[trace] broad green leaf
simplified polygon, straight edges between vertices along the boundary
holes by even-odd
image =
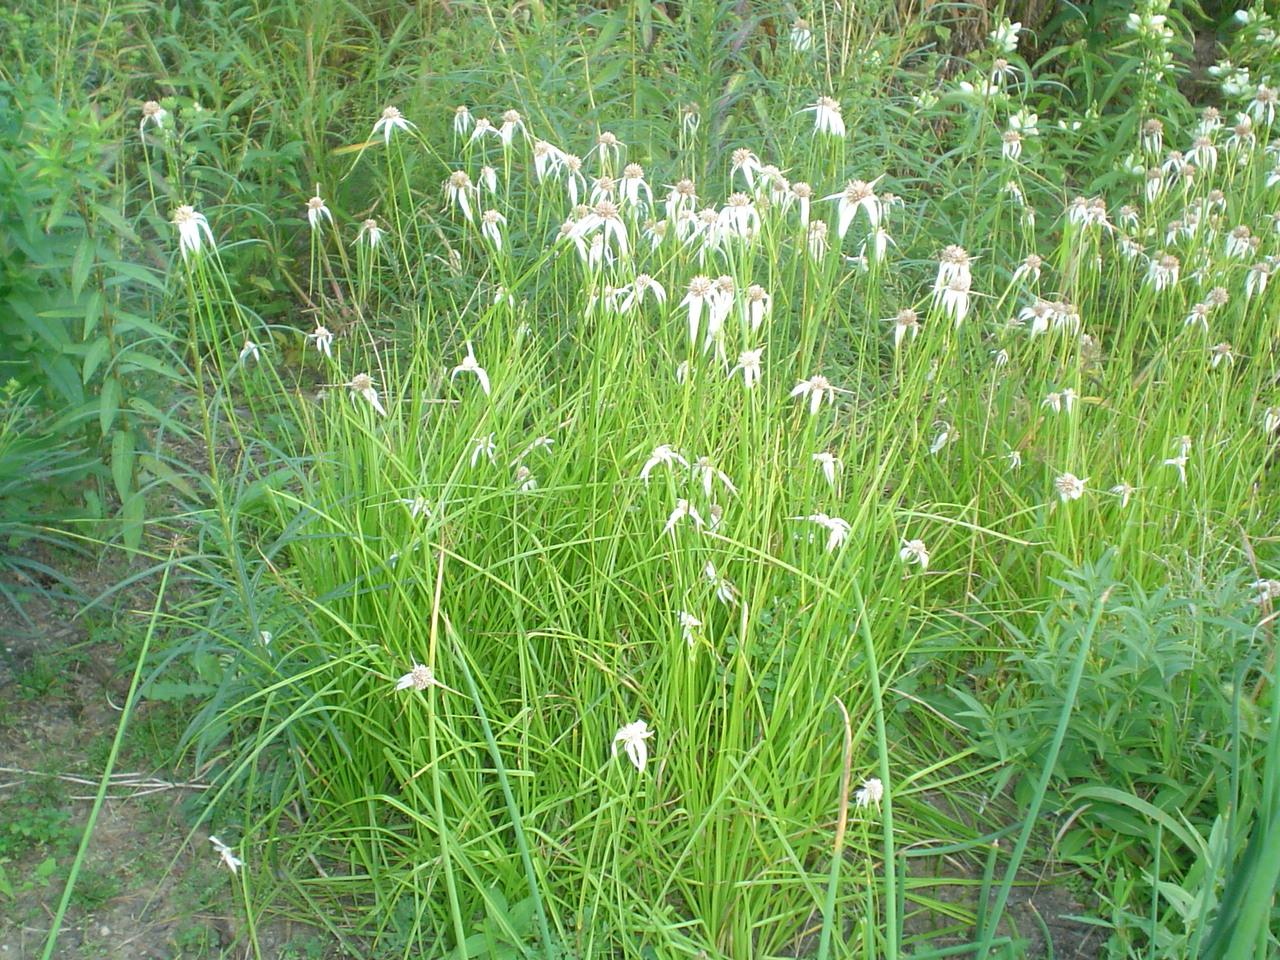
[[[127,502],[133,492],[133,479],[135,444],[133,432],[129,430],[120,430],[112,437],[111,469],[113,480],[118,494],[123,502]]]
[[[101,432],[105,435],[109,433],[114,422],[119,412],[119,404],[121,396],[121,382],[117,376],[109,376],[104,380],[99,399],[99,420]]]

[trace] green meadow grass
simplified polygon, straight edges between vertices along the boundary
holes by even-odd
[[[167,245],[173,284],[160,312],[185,345],[192,422],[211,456],[176,523],[195,544],[176,564],[199,598],[165,612],[167,667],[194,664],[216,686],[189,733],[192,756],[216,777],[207,816],[243,864],[237,890],[250,927],[280,905],[394,956],[858,957],[1027,955],[1027,932],[1001,923],[1020,873],[1068,876],[1115,957],[1269,956],[1275,870],[1266,845],[1280,825],[1272,728],[1276,575],[1277,284],[1266,285],[1280,242],[1280,159],[1266,94],[1266,20],[1241,25],[1233,56],[1261,58],[1248,87],[1207,115],[1178,94],[1167,58],[1185,42],[1185,22],[1106,20],[1110,39],[1027,62],[1008,28],[949,69],[932,51],[930,25],[900,18],[892,5],[753,12],[693,2],[673,20],[646,2],[593,10],[449,5],[413,11],[328,3],[245,7],[237,19],[160,13],[143,45],[158,76],[128,113],[135,214]],[[1103,65],[1115,79],[1105,92],[1066,89]],[[948,903],[942,884],[969,887],[967,899]]]

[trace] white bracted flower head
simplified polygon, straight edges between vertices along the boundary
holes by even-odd
[[[798,53],[808,52],[812,48],[813,37],[809,22],[802,18],[797,18],[793,23],[789,37],[792,49]]]
[[[751,284],[747,290],[747,309],[749,322],[753,332],[759,329],[771,311],[772,299],[768,292],[759,284]]]
[[[730,377],[740,370],[743,375],[745,388],[752,389],[762,378],[762,357],[764,348],[753,350],[746,350],[739,353],[738,362],[729,372]]]
[[[158,101],[150,100],[144,102],[142,106],[142,115],[140,123],[140,134],[149,123],[163,132],[168,114],[162,107]]]
[[[762,165],[758,156],[748,148],[737,148],[731,154],[731,177],[741,171],[747,183],[749,190],[754,190],[756,174],[762,170]]]
[[[471,467],[475,468],[481,456],[485,456],[492,463],[496,463],[496,446],[493,432],[483,437],[477,437],[472,439],[473,448],[470,460]]]
[[[483,212],[481,216],[481,234],[493,245],[496,250],[501,251],[503,240],[500,225],[505,225],[507,219],[499,211],[490,209]]]
[[[238,873],[239,869],[243,866],[243,861],[238,858],[233,852],[231,848],[215,836],[210,836],[209,840],[213,845],[216,851],[219,855],[224,865],[234,874]]]
[[[685,469],[689,469],[689,462],[669,445],[661,444],[654,448],[649,459],[645,463],[640,472],[640,477],[647,485],[649,474],[655,466],[663,463],[667,464],[680,463]]]
[[[423,691],[437,683],[435,676],[430,667],[415,663],[410,671],[398,679],[395,690],[403,690],[411,688],[418,691]]]
[[[1011,22],[1008,18],[1004,18],[998,27],[990,32],[989,37],[995,50],[999,53],[1009,54],[1017,50],[1019,34],[1022,26],[1021,22]]]
[[[612,755],[617,758],[619,742],[623,745],[627,756],[640,773],[643,773],[647,764],[649,753],[648,745],[646,741],[654,735],[654,731],[650,730],[645,720],[638,720],[620,727],[613,740]]]
[[[810,455],[812,460],[819,465],[828,484],[835,490],[839,473],[843,468],[842,461],[829,452],[824,451]]]
[[[384,232],[378,223],[376,219],[370,218],[363,221],[357,237],[356,243],[365,242],[370,249],[376,248],[381,242]]]
[[[478,196],[478,192],[467,173],[460,170],[452,173],[445,184],[446,199],[451,205],[459,208],[468,221],[473,219],[473,209],[471,203],[473,194]]]
[[[899,552],[900,561],[907,563],[917,563],[923,572],[928,569],[929,555],[926,545],[921,539],[904,540],[903,545]]]
[[[510,146],[516,134],[526,135],[525,125],[520,113],[512,108],[503,113],[501,125],[498,130],[498,135],[504,147]]]
[[[691,278],[686,296],[678,306],[683,307],[688,306],[688,323],[691,342],[696,342],[703,310],[715,293],[715,282],[704,274]]]
[[[703,456],[697,459],[692,467],[695,475],[702,483],[706,496],[710,499],[713,482],[718,478],[730,494],[737,495],[737,489],[728,476],[716,467],[710,457]]]
[[[375,124],[369,139],[375,139],[381,130],[384,137],[384,143],[389,145],[393,130],[398,130],[406,133],[412,130],[416,130],[416,126],[405,118],[396,106],[388,106],[384,110],[380,118]]]
[[[917,337],[921,329],[921,325],[916,310],[905,308],[894,317],[886,318],[886,322],[893,323],[893,333],[895,349],[899,349],[908,332],[913,340]]]
[[[260,346],[247,338],[239,354],[239,361],[243,363],[249,360],[260,363],[261,359]]]
[[[474,354],[471,343],[467,341],[467,355],[451,372],[450,379],[453,380],[460,372],[471,373],[476,375],[485,394],[489,396],[491,391],[489,377],[487,373],[479,364]]]
[[[1120,497],[1120,506],[1124,508],[1128,506],[1133,493],[1137,492],[1137,488],[1124,481],[1110,488],[1109,493]]]
[[[726,606],[730,606],[736,603],[738,596],[738,591],[735,585],[725,576],[719,574],[711,561],[707,561],[704,567],[704,577],[713,588],[718,601]]]
[[[332,359],[332,344],[335,336],[325,326],[318,324],[316,328],[312,333],[307,335],[308,339],[314,340],[317,351]]]
[[[486,117],[481,117],[476,120],[473,128],[468,139],[468,144],[490,135],[497,136],[498,130],[493,125],[490,119]]]
[[[474,120],[467,105],[458,105],[455,110],[452,127],[455,135],[464,136],[468,133],[474,124]]]
[[[824,134],[839,138],[846,137],[846,127],[842,117],[842,108],[840,102],[830,96],[820,96],[815,103],[803,109],[802,112],[813,112],[815,119],[815,133]]]
[[[333,217],[325,202],[320,195],[320,187],[317,183],[315,195],[307,201],[307,217],[312,230],[319,230],[323,221],[327,219],[332,225]]]
[[[971,291],[971,281],[967,276],[957,275],[952,277],[943,285],[935,286],[934,295],[934,303],[939,305],[944,313],[953,317],[958,328],[965,318],[969,310]]]
[[[1258,595],[1254,598],[1254,602],[1261,606],[1270,604],[1280,598],[1280,580],[1272,579],[1259,579],[1248,584],[1253,589],[1259,591]]]
[[[809,379],[799,381],[790,393],[791,397],[808,397],[810,414],[816,414],[825,399],[828,404],[834,403],[837,390],[824,375],[815,375]]]
[[[1164,459],[1164,466],[1171,466],[1176,468],[1178,472],[1181,485],[1185,486],[1187,482],[1186,473],[1187,455],[1184,453],[1175,457]]]
[[[381,404],[378,393],[370,376],[366,373],[361,373],[354,376],[349,383],[345,384],[352,391],[353,397],[361,397],[366,401],[382,416],[387,416],[386,411]]]
[[[872,230],[879,226],[881,210],[881,203],[873,190],[884,174],[869,182],[855,179],[850,181],[842,192],[823,198],[825,200],[838,200],[837,236],[843,238],[859,209],[864,213]]]
[[[683,638],[690,648],[694,646],[699,634],[699,630],[704,624],[693,615],[682,610],[677,612]]]
[[[818,513],[802,517],[796,517],[791,519],[805,520],[815,523],[828,531],[828,537],[825,547],[826,552],[833,552],[840,547],[851,531],[851,525],[841,518],[832,516],[822,513]]]
[[[1062,502],[1080,499],[1085,491],[1085,485],[1090,478],[1078,478],[1070,473],[1064,473],[1055,478],[1054,485]]]
[[[868,808],[874,805],[878,807],[883,799],[884,789],[882,781],[877,778],[869,778],[863,782],[862,787],[855,791],[854,799],[856,808]]]
[[[170,222],[178,228],[180,251],[185,261],[189,253],[195,255],[201,252],[203,244],[206,240],[211,248],[215,248],[214,240],[207,219],[190,205],[182,205],[175,209]]]
[[[677,499],[675,507],[669,516],[662,532],[664,535],[670,533],[674,534],[674,528],[680,520],[687,517],[693,524],[696,529],[700,529],[706,524],[696,508],[687,499]]]

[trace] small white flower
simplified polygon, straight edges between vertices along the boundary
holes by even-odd
[[[537,488],[538,484],[530,469],[527,466],[521,465],[515,470],[515,482],[519,487],[522,492],[528,492]]]
[[[1070,473],[1065,473],[1058,476],[1054,482],[1054,486],[1063,502],[1080,499],[1083,494],[1089,478],[1078,478]]]
[[[654,735],[654,731],[648,729],[646,721],[638,720],[620,727],[613,740],[612,755],[616,758],[618,751],[618,744],[622,743],[628,758],[642,775],[648,762],[648,750],[647,739]]]
[[[827,515],[822,512],[804,517],[795,517],[791,519],[803,519],[817,524],[828,531],[828,538],[825,548],[826,552],[833,552],[844,542],[851,530],[851,525],[841,518]]]
[[[1280,580],[1272,579],[1259,579],[1250,583],[1251,589],[1258,590],[1260,594],[1254,598],[1254,602],[1260,605],[1268,604],[1272,601],[1280,598]]]
[[[469,132],[474,123],[473,117],[470,113],[469,108],[465,105],[460,105],[455,108],[455,112],[452,125],[455,135],[464,136]]]
[[[158,101],[151,100],[144,103],[142,107],[142,116],[139,129],[141,133],[149,123],[153,125],[158,129],[163,131],[168,114],[161,106]]]
[[[662,532],[664,534],[673,533],[675,525],[682,519],[687,517],[691,520],[696,528],[701,529],[705,524],[697,509],[687,499],[677,499],[675,508],[670,514]]]
[[[307,335],[308,339],[314,340],[318,352],[322,353],[326,356],[332,358],[331,348],[334,336],[325,326],[318,324],[316,328],[312,333]]]
[[[242,363],[250,359],[256,362],[260,362],[261,358],[260,351],[260,347],[255,343],[247,339],[239,354],[239,361]]]
[[[1020,451],[1013,448],[1003,457],[1008,460],[1009,464],[1006,470],[1011,471],[1019,469],[1022,464],[1022,455]]]
[[[704,306],[708,306],[715,293],[715,282],[709,277],[701,275],[693,277],[689,283],[686,296],[678,306],[683,307],[688,306],[688,324],[691,342],[696,342]]]
[[[319,185],[316,184],[316,195],[307,201],[307,217],[312,230],[319,230],[323,221],[327,219],[332,225],[333,217],[325,202],[319,195]]]
[[[755,175],[762,170],[762,165],[758,156],[748,148],[738,148],[731,153],[731,178],[741,170],[747,183],[749,190],[754,189],[755,181]]]
[[[235,856],[231,848],[215,836],[210,836],[209,840],[213,845],[220,857],[224,865],[235,875],[243,865],[243,861]]]
[[[807,380],[801,380],[789,395],[795,397],[808,397],[811,416],[817,413],[825,398],[828,404],[834,403],[836,390],[825,376],[816,375]]]
[[[376,248],[381,242],[384,232],[375,219],[370,218],[363,221],[356,240],[357,244],[362,241],[366,243],[370,249]]]
[[[393,130],[399,130],[407,133],[412,130],[416,130],[416,126],[402,116],[401,112],[395,106],[388,106],[384,110],[380,118],[375,124],[371,133],[370,139],[376,138],[380,130],[384,133],[384,144],[389,144]]]
[[[802,18],[797,18],[793,23],[789,37],[791,46],[794,51],[801,53],[809,51],[812,47],[813,37],[808,21]]]
[[[819,464],[825,478],[834,491],[836,487],[838,474],[843,468],[842,461],[829,452],[824,451],[810,455],[812,460]]]
[[[846,136],[846,128],[841,113],[841,103],[830,96],[821,96],[815,103],[805,108],[800,112],[813,112],[815,119],[815,132],[841,138]]]
[[[717,600],[728,607],[732,605],[737,601],[738,592],[733,583],[726,577],[719,574],[710,560],[704,565],[704,577],[714,589]]]
[[[410,519],[416,519],[420,516],[425,516],[430,517],[432,514],[432,507],[429,500],[421,496],[411,498],[398,498],[395,502],[405,505],[409,511]]]
[[[1123,509],[1128,506],[1132,495],[1137,489],[1123,480],[1122,482],[1110,488],[1109,492],[1120,497],[1120,505]]]
[[[381,403],[373,382],[368,373],[362,373],[354,376],[352,380],[344,385],[350,388],[353,394],[363,397],[380,415],[387,416],[386,412]]]
[[[510,146],[516,133],[526,134],[523,119],[518,111],[512,109],[504,112],[501,125],[498,130],[498,135],[504,147]]]
[[[273,634],[269,631],[263,629],[260,633],[260,639],[264,646],[269,646],[273,639]]]
[[[825,197],[824,200],[838,200],[838,212],[837,233],[840,238],[844,237],[852,220],[860,209],[865,215],[873,231],[879,224],[881,209],[881,204],[874,191],[875,186],[884,175],[871,181],[855,180],[850,181],[842,192]]]
[[[883,798],[884,790],[882,781],[877,778],[869,778],[863,782],[863,786],[854,793],[855,806],[859,808],[867,808],[873,805],[878,807]]]
[[[477,437],[472,439],[473,448],[470,460],[471,467],[475,468],[481,456],[486,456],[491,463],[496,463],[496,445],[494,441],[494,434],[491,433],[484,437]]]
[[[763,348],[756,350],[747,350],[740,353],[737,364],[728,372],[730,377],[741,369],[743,374],[745,387],[750,390],[761,380],[762,372],[761,362],[763,353]]]
[[[682,637],[691,649],[694,645],[699,635],[699,629],[703,626],[702,622],[692,615],[684,611],[677,611],[682,633]]]
[[[468,174],[464,171],[459,170],[452,173],[445,183],[445,193],[447,202],[451,205],[459,208],[468,221],[473,219],[473,213],[471,202],[474,195],[478,201],[478,190],[473,184]]]
[[[971,280],[965,276],[953,276],[944,284],[935,286],[934,293],[934,302],[942,308],[943,312],[954,318],[957,328],[963,322],[969,310]]]
[[[1178,472],[1181,485],[1186,486],[1186,471],[1185,469],[1188,458],[1185,453],[1176,457],[1165,459],[1164,466],[1172,466],[1176,468]]]
[[[929,559],[929,553],[923,541],[918,539],[908,540],[904,539],[903,544],[899,552],[900,561],[907,563],[918,563],[923,573],[927,568]]]
[[[1264,413],[1263,424],[1264,431],[1269,435],[1276,434],[1280,429],[1280,406],[1269,406]]]
[[[211,248],[216,246],[207,219],[190,205],[181,205],[174,211],[171,220],[172,224],[178,228],[180,250],[185,261],[188,254],[197,254],[201,251],[203,243],[206,238]]]
[[[410,671],[398,679],[395,689],[399,691],[411,688],[422,691],[437,683],[435,676],[430,667],[415,663]]]
[[[476,375],[485,394],[489,395],[491,391],[490,382],[487,372],[479,365],[470,342],[467,341],[467,355],[462,362],[453,368],[450,376],[451,382],[460,372],[472,373]]]
[[[958,434],[953,426],[945,421],[936,421],[934,425],[939,429],[930,445],[929,450],[930,455],[936,455],[946,446],[957,439]]]
[[[1006,17],[998,27],[990,32],[989,37],[996,51],[1003,53],[1013,53],[1017,49],[1019,33],[1022,26],[1021,22],[1012,22]]]
[[[500,225],[506,225],[506,218],[499,211],[490,209],[483,212],[481,216],[481,233],[498,251],[502,249],[503,240]]]
[[[722,471],[716,468],[710,458],[705,456],[700,458],[693,464],[693,472],[702,483],[706,496],[710,499],[713,481],[717,478],[722,482],[730,494],[737,495],[737,489],[726,474]]]
[[[678,462],[687,470],[690,466],[687,460],[669,445],[661,444],[654,448],[649,459],[645,463],[640,472],[640,477],[647,485],[649,474],[653,468],[662,463],[670,464]]]

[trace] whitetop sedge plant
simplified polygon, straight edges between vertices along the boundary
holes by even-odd
[[[928,834],[925,798],[942,790],[942,768],[890,781],[885,706],[900,675],[953,666],[913,661],[921,636],[977,601],[1021,611],[1105,540],[1137,572],[1195,542],[1223,537],[1223,516],[1260,537],[1274,531],[1258,497],[1279,405],[1265,365],[1277,293],[1267,282],[1280,240],[1255,216],[1269,163],[1257,141],[1225,164],[1214,132],[1172,171],[1160,167],[1173,122],[1138,132],[1136,173],[1105,197],[1031,198],[1017,177],[1056,136],[1012,97],[1026,71],[1012,60],[1020,25],[1003,22],[990,37],[1001,57],[957,90],[992,135],[974,165],[1001,174],[973,188],[991,212],[989,237],[929,234],[934,198],[911,194],[911,178],[843,156],[855,111],[827,92],[792,106],[815,115],[791,157],[736,144],[708,184],[650,161],[637,139],[600,129],[562,141],[531,109],[449,109],[450,147],[427,143],[428,118],[384,111],[367,138],[388,154],[386,185],[398,199],[351,223],[317,190],[305,210],[314,317],[293,336],[330,391],[246,391],[252,418],[287,415],[299,465],[246,503],[305,633],[276,634],[237,718],[265,717],[242,757],[258,756],[287,725],[307,763],[292,769],[310,814],[291,834],[348,862],[374,896],[415,889],[428,927],[463,940],[482,885],[536,894],[549,935],[574,941],[589,905],[605,950],[631,956],[636,929],[660,929],[718,955],[769,957],[792,949],[824,899],[837,821],[851,806],[868,829],[839,837],[865,869],[832,871],[832,908],[844,917],[863,909],[876,931],[847,946],[852,955],[895,955],[897,891],[879,887],[885,855]],[[248,368],[246,326],[218,336],[220,318],[245,316],[216,275],[214,233],[193,207],[178,207],[175,259],[209,351]],[[343,265],[347,246],[379,251],[394,240],[401,263],[431,263],[449,283]],[[355,312],[325,291],[352,282],[377,288],[377,302],[413,332],[392,347],[387,316]],[[830,708],[840,698],[860,754],[873,750],[877,775],[841,788],[842,726]],[[434,180],[411,181],[413,151],[440,151]],[[268,840],[271,816],[256,815],[239,850]],[[788,55],[808,56],[818,39],[797,22]],[[692,142],[704,133],[683,114],[670,135]],[[153,139],[165,127],[154,111],[140,121]],[[439,678],[469,677],[463,696]],[[1271,123],[1264,97],[1252,122]],[[1141,21],[1151,45],[1164,35]]]

